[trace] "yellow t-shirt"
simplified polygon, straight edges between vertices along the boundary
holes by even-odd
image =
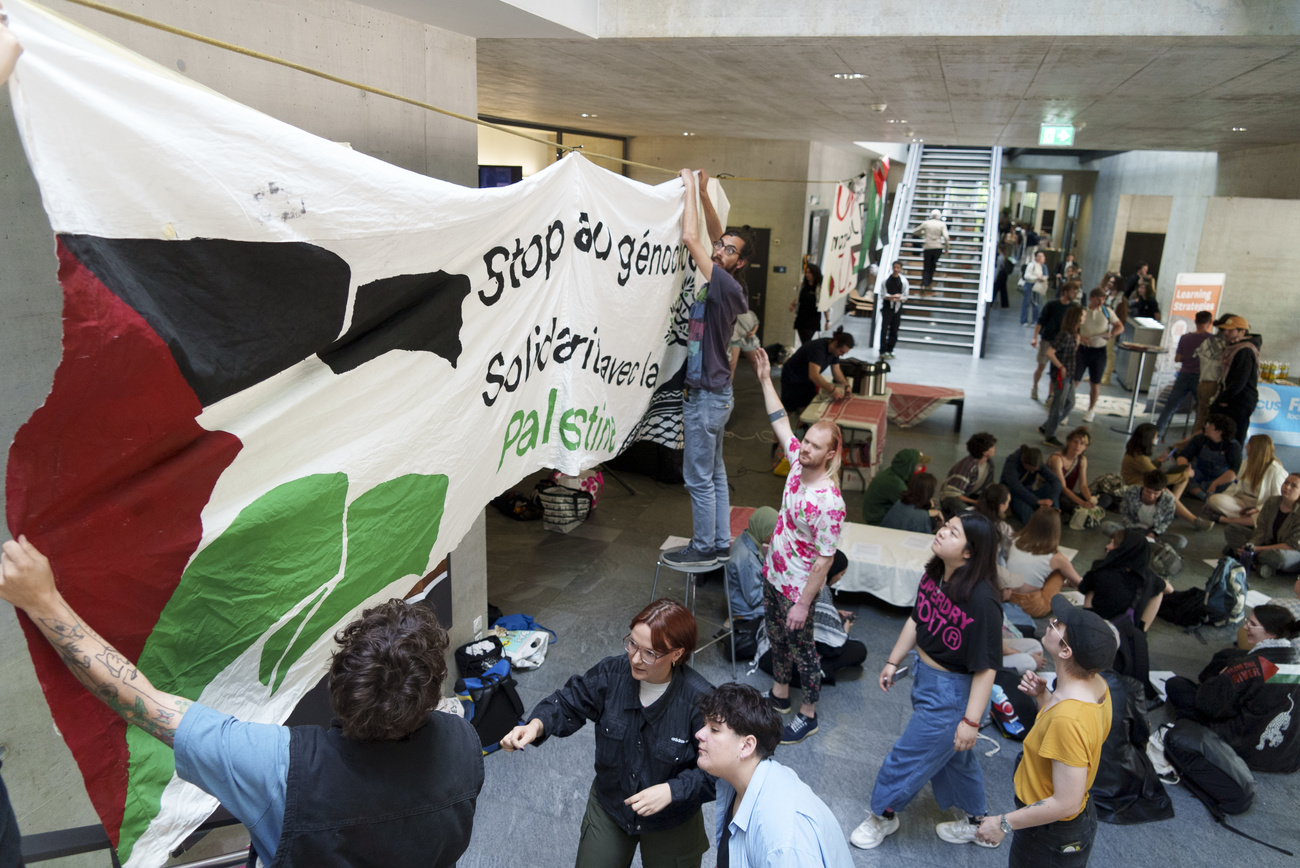
[[[1088,768],[1086,791],[1090,790],[1095,780],[1103,745],[1111,727],[1112,713],[1109,688],[1101,702],[1096,704],[1072,699],[1062,700],[1040,714],[1023,743],[1023,758],[1014,776],[1015,793],[1024,804],[1031,805],[1053,795],[1052,761],[1059,761],[1069,766]],[[1079,814],[1075,813],[1062,819],[1069,820]]]

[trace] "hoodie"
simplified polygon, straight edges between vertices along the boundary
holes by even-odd
[[[906,490],[911,477],[915,472],[920,459],[920,452],[913,448],[905,448],[896,453],[889,466],[875,476],[865,491],[863,503],[863,521],[870,525],[878,525],[888,511]]]

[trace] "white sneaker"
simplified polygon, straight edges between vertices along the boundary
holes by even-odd
[[[1087,411],[1082,418],[1082,422],[1088,423],[1092,422],[1095,418],[1095,412],[1092,410]]]
[[[937,824],[935,828],[938,836],[944,841],[955,844],[974,843],[985,848],[995,848],[999,845],[990,843],[977,839],[975,834],[978,829],[977,825],[972,823],[966,818]]]
[[[849,840],[852,845],[860,849],[871,849],[877,847],[889,835],[898,830],[900,823],[896,814],[891,820],[869,813],[864,821],[850,835]]]

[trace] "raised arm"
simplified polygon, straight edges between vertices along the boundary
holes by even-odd
[[[708,185],[709,177],[708,173],[701,169],[698,173],[698,185],[700,200],[700,204],[703,214],[705,229],[710,242],[715,243],[721,239],[724,233],[724,229],[708,194]]]
[[[21,535],[18,540],[5,542],[0,560],[0,597],[25,612],[59,654],[70,671],[84,686],[126,721],[171,747],[183,716],[192,703],[186,698],[166,693],[154,687],[143,674],[76,614],[58,592],[48,559]]]
[[[752,355],[752,361],[763,393],[765,409],[783,455],[793,435],[793,431],[790,422],[772,383],[770,377],[771,364],[766,352],[761,348]]]
[[[679,174],[685,186],[685,204],[682,228],[682,239],[706,282],[710,280],[713,266],[711,251],[700,241],[698,229],[698,220],[697,197],[698,185],[694,174],[691,170],[683,168]]]

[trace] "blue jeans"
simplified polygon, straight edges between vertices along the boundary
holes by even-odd
[[[1039,486],[1030,490],[1036,499],[1049,499],[1053,501],[1053,506],[1059,509],[1060,501],[1060,486],[1057,480],[1051,478]],[[1027,523],[1038,507],[1037,503],[1031,504],[1013,495],[1011,502],[1011,509],[1013,513],[1022,524]]]
[[[1032,291],[1033,283],[1025,282],[1021,284],[1022,296],[1022,301],[1020,315],[1020,322],[1022,326],[1028,322],[1037,323],[1040,313],[1040,301],[1038,295]],[[1032,306],[1032,317],[1029,315]]]
[[[683,471],[685,486],[691,496],[693,527],[692,546],[698,551],[709,552],[730,547],[730,508],[726,470],[723,458],[723,444],[725,427],[733,408],[732,386],[728,385],[722,390],[715,392],[699,389],[689,389],[687,398],[683,403],[684,442]]]
[[[1054,437],[1062,419],[1069,415],[1074,406],[1075,400],[1075,382],[1072,377],[1067,377],[1065,385],[1054,393],[1047,420],[1044,425],[1045,436]]]
[[[1199,373],[1178,373],[1172,387],[1166,404],[1160,415],[1156,424],[1158,432],[1158,440],[1163,440],[1173,417],[1182,403],[1185,396],[1192,395],[1195,402],[1198,391]]]
[[[987,814],[984,780],[975,750],[956,752],[952,743],[958,725],[966,710],[973,677],[932,668],[917,657],[911,696],[913,712],[905,730],[885,760],[878,774],[871,800],[871,811],[879,816],[888,810],[902,810],[929,780],[939,807],[946,809],[955,805],[972,817]]]

